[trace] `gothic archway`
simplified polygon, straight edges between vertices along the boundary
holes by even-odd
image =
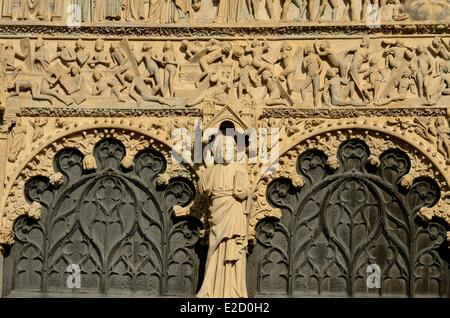
[[[337,170],[330,168],[326,154],[319,150],[307,150],[298,157],[296,166],[297,176],[278,178],[269,184],[266,195],[270,204],[281,210],[281,219],[265,219],[259,222],[256,228],[256,244],[250,256],[248,269],[250,294],[260,296],[280,295],[297,296],[449,296],[449,277],[448,252],[443,245],[446,235],[444,226],[434,221],[427,224],[418,218],[419,209],[434,206],[440,197],[440,189],[431,178],[416,178],[409,187],[402,186],[401,179],[410,171],[411,161],[404,152],[390,148],[379,155],[379,165],[370,164],[370,148],[361,140],[354,139],[343,142],[338,149],[337,158],[339,162]],[[380,269],[381,288],[371,288],[367,285],[368,265],[377,264]]]
[[[122,142],[113,138],[104,138],[95,145],[92,157],[87,157],[76,148],[63,148],[54,156],[54,166],[57,173],[50,178],[43,176],[34,176],[25,183],[26,198],[32,202],[31,208],[40,210],[41,218],[37,221],[27,216],[20,217],[14,224],[15,243],[5,256],[4,295],[39,293],[49,294],[69,292],[76,294],[131,294],[145,296],[191,296],[195,294],[199,278],[199,257],[196,250],[199,237],[199,222],[190,218],[177,219],[171,214],[173,205],[188,205],[194,197],[195,188],[191,181],[182,177],[173,177],[166,181],[167,160],[162,153],[150,146],[139,151],[131,158]],[[69,289],[66,282],[70,274],[67,270],[72,264],[80,268],[81,288]]]

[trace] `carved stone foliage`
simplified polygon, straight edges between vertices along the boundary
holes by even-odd
[[[94,146],[92,165],[86,166],[86,156],[76,148],[64,148],[55,155],[54,162],[59,177],[34,176],[27,181],[25,188],[27,198],[37,206],[41,215],[38,221],[25,217],[18,218],[14,226],[15,243],[6,258],[6,294],[37,291],[46,293],[64,292],[68,276],[67,267],[72,264],[78,265],[81,270],[82,284],[78,292],[93,294],[111,294],[132,293],[136,295],[156,295],[191,296],[196,292],[199,272],[199,260],[195,248],[199,238],[199,222],[188,218],[178,219],[172,215],[171,208],[175,205],[185,206],[191,202],[195,193],[194,185],[186,178],[171,178],[165,185],[158,182],[158,177],[167,169],[166,159],[161,153],[150,148],[143,149],[130,158],[132,162],[125,167],[126,149],[123,143],[114,138],[104,138]]]
[[[334,23],[345,22],[364,23],[374,25],[384,22],[401,21],[447,21],[450,5],[447,0],[427,2],[416,0],[412,1],[396,0],[364,0],[344,1],[310,0],[306,1],[294,0],[287,0],[283,2],[268,0],[247,1],[241,0],[183,0],[179,1],[171,0],[166,1],[160,0],[147,1],[143,0],[37,0],[31,1],[5,0],[3,4],[2,13],[3,20],[34,21],[65,23],[72,25],[78,25],[82,23],[98,22],[114,24],[129,24],[140,25],[201,23],[206,24],[245,23],[260,24],[266,22],[275,22],[279,21],[301,23]]]
[[[323,151],[311,149],[301,153],[296,162],[296,172],[304,181],[304,185],[295,186],[290,177],[282,177],[271,182],[267,189],[269,203],[282,211],[280,220],[266,219],[258,223],[256,235],[257,241],[249,259],[249,288],[252,294],[260,296],[269,295],[311,296],[318,295],[349,296],[377,295],[386,296],[448,296],[448,265],[438,252],[446,237],[446,230],[442,225],[432,222],[426,224],[417,216],[422,207],[431,207],[439,201],[440,193],[438,185],[429,178],[416,178],[407,189],[400,182],[411,168],[411,161],[404,152],[390,148],[378,155],[379,164],[375,167],[370,159],[371,155],[368,145],[359,139],[351,139],[341,143],[337,151],[338,167],[330,167],[328,156]],[[368,289],[366,282],[369,275],[366,271],[369,264],[377,264],[381,270],[381,289]]]
[[[1,94],[7,107],[32,106],[71,108],[118,108],[177,109],[202,108],[207,111],[211,108],[216,111],[225,105],[233,105],[243,113],[254,107],[259,111],[264,108],[279,107],[288,109],[297,108],[317,108],[368,107],[375,108],[444,106],[450,102],[450,50],[449,39],[445,37],[426,37],[419,44],[415,39],[393,38],[385,39],[375,38],[347,39],[344,50],[340,41],[331,37],[320,40],[266,40],[259,37],[233,40],[203,39],[176,41],[171,40],[159,41],[149,38],[134,40],[125,37],[120,40],[86,39],[54,41],[33,37],[0,42],[0,55],[5,64],[2,70],[5,81]]]

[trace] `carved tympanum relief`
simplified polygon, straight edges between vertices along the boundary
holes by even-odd
[[[5,61],[3,77],[6,81],[3,93],[6,105],[16,105],[18,101],[32,105],[63,107],[104,107],[107,99],[108,107],[122,108],[129,107],[205,108],[204,103],[209,100],[218,105],[256,103],[260,109],[264,107],[312,108],[323,107],[399,107],[445,105],[450,99],[450,50],[449,39],[445,37],[429,37],[419,42],[402,38],[392,39],[371,39],[367,37],[357,40],[347,40],[347,47],[343,50],[339,40],[328,39],[318,40],[293,40],[273,41],[255,38],[244,41],[240,40],[146,41],[87,39],[52,41],[39,38],[0,42],[0,54]]]

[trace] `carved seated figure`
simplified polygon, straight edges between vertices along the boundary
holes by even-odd
[[[109,80],[104,79],[103,75],[99,72],[98,71],[94,71],[93,76],[94,84],[92,92],[93,97],[94,96],[109,97],[111,96],[111,92],[116,96],[118,101],[120,102],[124,102],[126,101],[122,95],[120,91],[119,85]]]
[[[430,94],[432,94],[432,96],[430,104],[432,105],[436,104],[439,99],[444,95],[450,95],[450,70],[449,66],[442,64],[441,63],[438,67],[438,73],[434,78],[438,78],[438,82],[430,88]]]
[[[216,103],[220,105],[224,105],[221,100],[226,96],[231,86],[230,74],[222,70],[217,65],[212,68],[210,72],[205,79],[208,84],[208,88],[204,94],[199,94],[198,97],[191,98],[186,101],[186,106],[191,107],[197,105],[201,103],[206,99],[213,99]]]
[[[324,89],[323,96],[324,100],[324,104],[329,107],[332,106],[363,106],[367,105],[367,102],[357,100],[358,96],[355,90],[355,86],[354,82],[350,81],[344,81],[338,74],[339,72],[337,68],[332,68],[327,71],[326,76]]]
[[[107,68],[111,65],[111,61],[108,54],[105,49],[105,45],[104,40],[100,39],[95,40],[94,53],[90,57],[87,63],[91,68],[97,68],[100,66]]]
[[[392,102],[398,101],[402,101],[406,99],[408,92],[413,92],[416,85],[413,74],[410,68],[406,68],[403,72],[400,79],[395,80],[394,85],[394,90],[391,90],[386,98],[382,98],[378,100],[375,104],[380,106],[382,105],[386,105]],[[395,93],[395,89],[397,90]]]
[[[139,106],[142,101],[157,102],[161,104],[173,107],[180,104],[178,101],[171,99],[161,97],[156,95],[153,79],[149,78],[145,78],[141,76],[137,76],[130,70],[125,72],[123,77],[124,81],[122,84],[128,89],[129,95],[132,99],[136,101]],[[153,87],[151,86],[153,83]]]
[[[265,70],[262,74],[263,84],[264,82],[267,89],[267,98],[264,99],[267,106],[274,106],[279,105],[288,106],[288,102],[284,99],[281,96],[281,89],[279,83],[278,83],[276,78],[271,71],[267,70]]]

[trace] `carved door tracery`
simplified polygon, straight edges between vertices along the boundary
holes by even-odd
[[[380,157],[381,165],[377,168],[368,164],[369,148],[360,140],[351,140],[342,144],[338,152],[340,166],[337,171],[332,171],[326,164],[327,158],[321,151],[313,150],[303,153],[298,160],[297,171],[305,179],[305,186],[297,190],[287,178],[277,179],[268,186],[268,201],[274,206],[282,209],[282,220],[262,220],[257,227],[257,242],[249,259],[249,293],[258,296],[282,295],[297,296],[435,296],[449,296],[448,262],[440,255],[440,248],[445,240],[446,229],[435,221],[424,225],[415,217],[421,207],[434,205],[440,197],[439,189],[432,180],[418,178],[408,190],[399,186],[400,178],[407,174],[410,166],[409,158],[402,151],[392,150],[384,152]],[[369,264],[378,264],[381,270],[381,289],[368,289],[366,282],[368,277],[367,268]]]
[[[199,278],[199,259],[196,249],[199,237],[199,224],[190,218],[176,219],[171,216],[171,209],[175,204],[186,205],[193,199],[195,188],[188,179],[174,177],[166,186],[156,182],[157,176],[166,170],[166,161],[163,155],[151,149],[147,149],[135,155],[133,168],[127,169],[120,166],[125,154],[125,147],[116,139],[104,139],[95,146],[94,155],[97,169],[87,172],[83,168],[83,156],[77,149],[67,148],[59,152],[54,160],[56,169],[63,175],[63,183],[57,188],[47,177],[35,177],[29,180],[26,186],[26,195],[31,201],[40,203],[44,210],[41,219],[36,222],[23,217],[16,221],[14,230],[16,241],[5,261],[5,295],[14,292],[38,292],[49,293],[74,292],[66,287],[66,282],[69,275],[66,271],[70,264],[77,264],[81,271],[81,289],[74,291],[79,294],[129,294],[163,296],[191,296],[195,294]]]

